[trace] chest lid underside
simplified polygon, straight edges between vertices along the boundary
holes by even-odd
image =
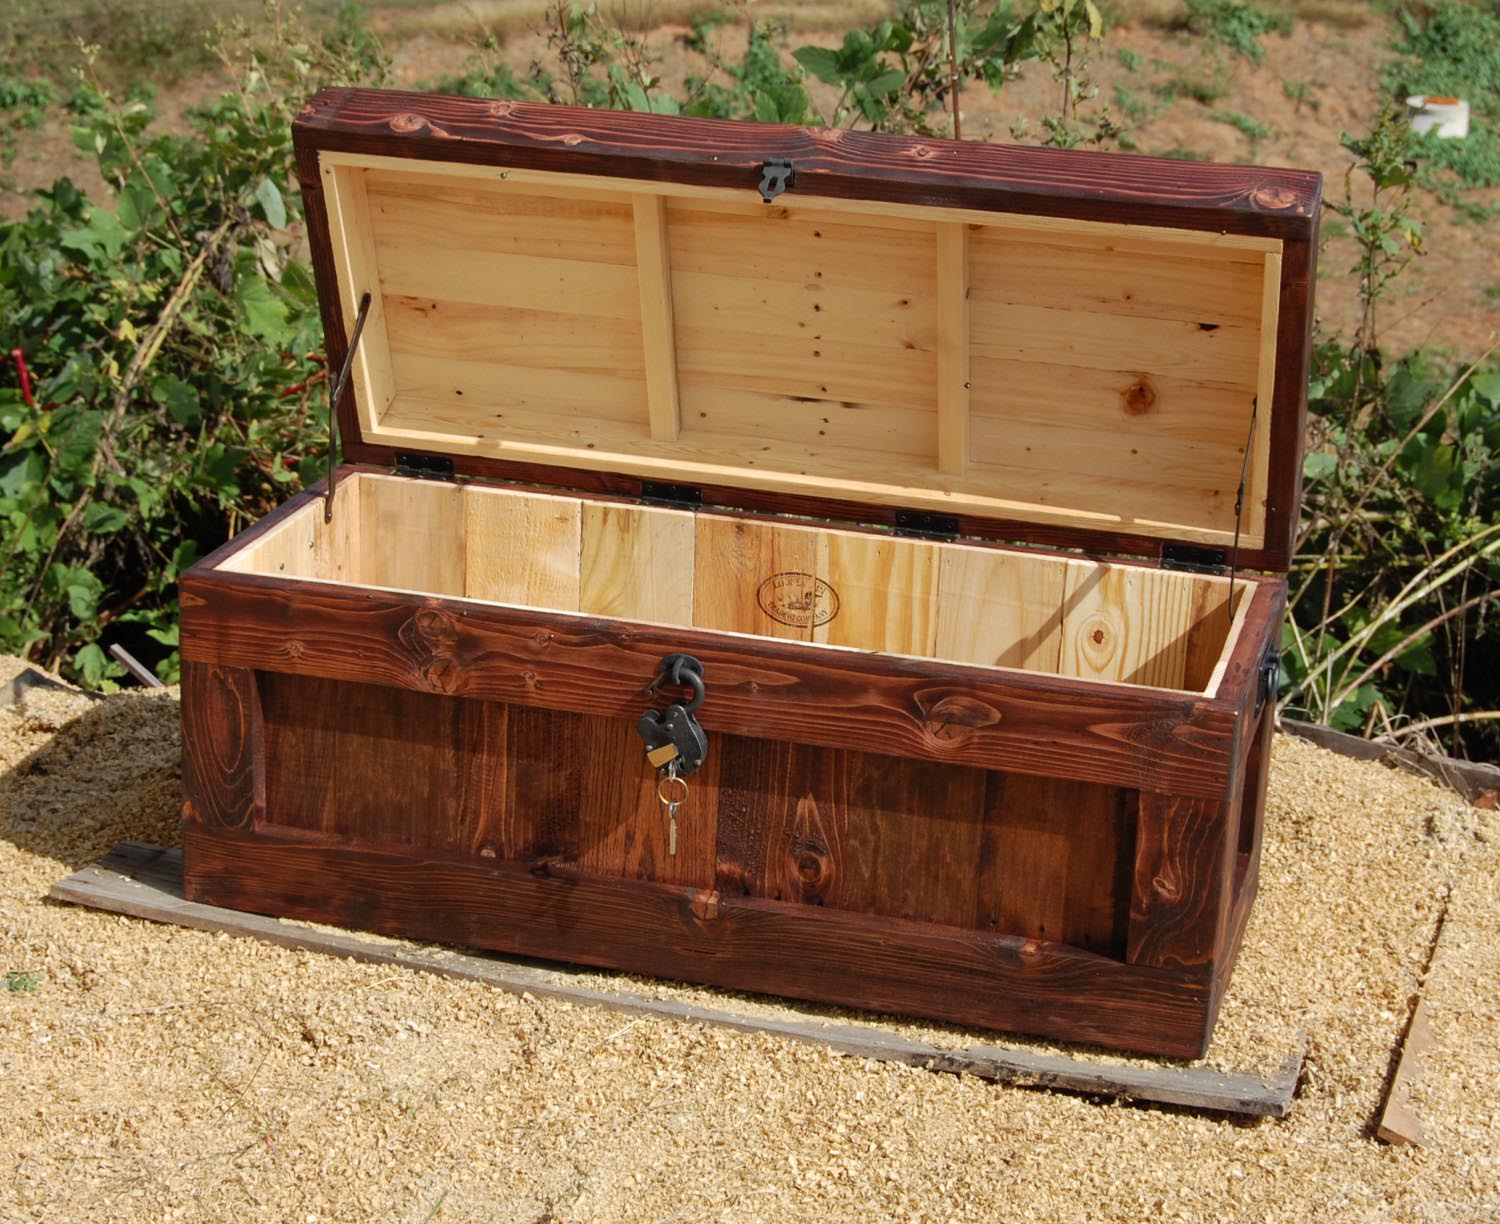
[[[949,515],[986,534],[1153,554],[1166,542],[1231,549],[1242,477],[1241,564],[1285,569],[1296,519],[1319,184],[1317,174],[373,91],[328,90],[305,107],[295,129],[330,356],[340,361],[367,293],[370,299],[340,420],[348,456],[379,461],[401,451],[452,456],[457,471],[557,482],[601,474],[783,497],[787,508],[886,523],[897,509]]]

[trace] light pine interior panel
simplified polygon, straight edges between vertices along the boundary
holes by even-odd
[[[700,516],[696,522],[693,612],[696,627],[810,642],[816,622],[840,611],[833,595],[818,580],[824,535],[815,529],[779,526],[751,520]]]
[[[503,186],[367,170],[366,197],[380,257],[380,276],[398,401],[437,401],[459,410],[458,421],[475,416],[502,427],[509,412],[544,412],[555,417],[560,437],[571,422],[584,428],[596,418],[631,423],[640,437],[646,437],[645,376],[633,215],[629,199],[521,193]]]
[[[227,570],[382,587],[636,620],[1162,688],[1207,691],[1233,642],[1226,578],[803,524],[592,500],[482,485],[362,474],[340,483],[334,523],[324,524],[322,503],[315,500],[226,560]]]
[[[1251,251],[1205,260],[1202,250],[1159,243],[1091,242],[975,226],[970,243],[972,461],[1065,480],[1071,502],[1081,508],[1165,523],[1192,519],[1232,533],[1234,500],[1261,376],[1264,258]]]
[[[582,506],[579,609],[595,615],[692,625],[693,612],[694,515],[688,512],[630,505],[584,502]]]
[[[465,594],[472,598],[559,610],[579,609],[581,503],[570,499],[551,498],[469,486],[461,490],[465,514]]]
[[[444,481],[405,480],[359,480],[360,583],[440,595],[461,596],[465,593],[465,513],[459,488]]]
[[[768,439],[799,444],[812,452],[866,452],[934,458],[937,366],[936,241],[933,226],[917,223],[872,225],[752,203],[711,209],[674,201],[667,207],[679,382],[685,434],[747,440]]]
[[[939,545],[894,537],[829,531],[825,533],[824,556],[818,575],[836,592],[841,605],[838,616],[814,629],[814,641],[888,652],[932,656],[936,647],[939,563]]]
[[[1056,673],[1060,663],[1063,599],[1070,562],[1051,558],[1018,556],[1002,552],[956,546],[941,550],[935,656],[966,662]]]

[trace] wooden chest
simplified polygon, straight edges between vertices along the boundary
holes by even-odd
[[[336,471],[186,574],[181,582],[186,895],[198,901],[415,937],[1168,1055],[1197,1056],[1206,1047],[1257,884],[1276,654],[1297,505],[1320,179],[1314,174],[404,94],[329,90],[305,107],[294,133],[332,369],[353,349],[351,384],[337,405],[343,457]],[[636,726],[663,658],[680,651],[702,660],[709,751],[679,814],[676,851]]]

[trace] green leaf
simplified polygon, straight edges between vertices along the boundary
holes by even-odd
[[[76,251],[92,262],[116,259],[130,238],[129,233],[114,213],[94,206],[85,226],[64,232],[57,241],[62,248]]]
[[[119,674],[119,670],[97,643],[91,643],[79,649],[74,655],[73,666],[87,688],[97,688],[108,674]]]
[[[828,84],[837,85],[843,84],[844,78],[840,71],[840,58],[836,52],[826,48],[815,46],[805,46],[794,50],[793,56],[805,71]]]
[[[876,75],[866,83],[866,88],[874,98],[884,98],[898,90],[905,82],[907,74],[897,69],[890,69]]]
[[[112,534],[125,526],[128,521],[128,515],[118,507],[98,502],[92,502],[83,516],[83,527],[89,533],[101,535]]]
[[[201,411],[197,394],[194,388],[175,375],[166,375],[154,381],[151,388],[152,398],[166,409],[170,417],[181,426],[188,429],[196,428],[201,419]]]
[[[1306,455],[1304,459],[1304,476],[1309,481],[1321,479],[1331,476],[1337,469],[1338,461],[1336,456],[1327,452],[1315,451]]]
[[[261,180],[254,193],[255,200],[260,204],[262,212],[270,226],[275,229],[283,229],[287,223],[287,213],[282,195],[277,185],[270,177]]]
[[[239,275],[234,290],[235,302],[247,331],[266,340],[280,342],[289,336],[286,305],[272,290],[264,277],[253,273]]]
[[[1500,371],[1475,374],[1470,380],[1470,384],[1474,391],[1487,400],[1495,407],[1500,407]]]
[[[19,500],[24,494],[38,490],[46,474],[46,465],[42,455],[34,450],[8,458],[0,459],[0,497]]]

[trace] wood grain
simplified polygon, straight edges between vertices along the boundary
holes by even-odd
[[[797,907],[672,885],[539,871],[533,863],[475,862],[436,855],[408,856],[310,838],[255,837],[189,826],[184,841],[184,894],[190,901],[439,941],[837,1003],[877,1011],[913,1014],[1177,1057],[1201,1056],[1208,983],[1202,976],[1125,965],[1065,946],[810,906]]]
[[[183,750],[183,779],[186,819],[225,828],[247,828],[263,816],[265,809],[264,745],[260,697],[255,672],[247,669],[182,661],[181,704]]]
[[[682,511],[586,502],[582,505],[579,609],[585,613],[690,626],[693,616],[694,515]]]
[[[1217,430],[1269,397],[1273,421],[1252,467],[1251,519],[1244,539],[1246,564],[1285,565],[1295,516],[1311,290],[1310,266],[1320,184],[1317,175],[1073,155],[1040,158],[1030,150],[638,116],[625,125],[593,113],[422,96],[355,92],[319,95],[296,125],[300,156],[365,175],[391,318],[402,316],[393,367],[399,391],[366,430],[350,406],[351,455],[377,460],[398,446],[456,453],[465,472],[511,476],[528,467],[584,488],[614,488],[609,472],[660,478],[671,468],[733,505],[760,487],[764,504],[791,511],[806,501],[845,515],[850,507],[943,506],[980,522],[985,535],[1148,550],[1160,538],[1227,544],[1242,427],[1233,442],[1184,443],[1183,416]],[[934,294],[902,271],[909,252],[934,275],[935,231],[995,231],[978,249],[1023,252],[984,282],[1020,298],[974,308],[974,468],[951,490],[937,479],[960,464],[938,455],[935,313],[921,308]],[[666,212],[673,239],[665,277],[677,306],[676,351],[683,430],[668,455],[651,449],[643,345],[662,384],[672,368],[641,333],[639,283],[606,240],[590,237],[575,253],[560,239],[588,213],[632,246],[632,196]],[[1012,406],[1006,390],[1048,365],[1103,376],[1105,385],[1078,400],[1092,411],[1091,444],[1075,454],[1044,411]],[[768,148],[798,149],[799,186],[771,210],[750,195]],[[482,308],[469,330],[514,341],[483,360],[447,360],[418,350],[465,341],[465,312]],[[479,201],[497,233],[446,249],[450,234],[469,234]],[[1049,286],[1025,270],[1038,247],[1061,272]],[[886,335],[888,301],[906,305],[916,328]],[[580,323],[581,302],[610,303],[615,322]],[[334,297],[331,349],[341,346],[346,305]],[[746,454],[738,469],[714,471],[713,452]],[[456,321],[457,328],[422,326],[424,312]],[[1217,276],[1232,286],[1211,318]],[[1122,460],[1138,477],[1112,487]],[[752,463],[756,432],[773,442]],[[314,262],[337,289],[333,261]],[[1194,404],[1231,396],[1232,410]],[[560,232],[548,235],[549,195]]]
[[[899,656],[825,650],[813,645],[478,603],[457,604],[402,592],[303,584],[254,575],[216,575],[195,570],[184,576],[181,591],[184,656],[191,660],[374,683],[616,717],[635,716],[644,685],[667,653],[692,652],[711,670],[714,697],[700,715],[706,728],[947,762],[1223,798],[1242,679],[1256,664],[1231,668],[1217,698],[949,664]],[[1230,655],[1253,654],[1255,646],[1240,641]]]
[[[581,504],[575,499],[545,497],[470,486],[463,490],[465,528],[464,594],[468,597],[559,610],[578,610],[579,602]]]
[[[1129,964],[1181,969],[1213,964],[1223,904],[1227,902],[1231,882],[1226,876],[1222,864],[1228,832],[1225,804],[1202,800],[1143,793],[1140,798],[1127,956]]]

